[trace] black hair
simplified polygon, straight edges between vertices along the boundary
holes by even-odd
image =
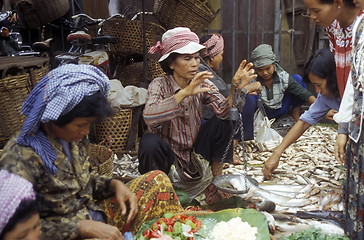
[[[96,117],[98,121],[112,115],[112,109],[106,97],[99,91],[98,91],[92,95],[84,97],[79,104],[76,105],[71,111],[66,114],[61,116],[56,120],[54,122],[57,126],[61,127],[66,125],[71,122],[76,118],[81,117]]]
[[[343,0],[345,4],[345,5],[350,6],[356,7],[354,6],[356,6],[353,0]],[[318,1],[322,4],[333,4],[334,2],[334,0],[320,0]]]
[[[173,69],[170,68],[170,64],[181,54],[175,53],[171,53],[166,59],[161,62],[160,63],[161,67],[165,73],[172,75],[173,73]]]
[[[35,214],[39,213],[39,204],[37,199],[30,199],[26,200],[22,200],[16,210],[12,217],[11,217],[6,225],[0,235],[0,240],[4,239],[6,233],[10,232],[11,231],[15,228],[18,223],[27,221],[29,219]]]
[[[336,74],[336,67],[334,55],[328,48],[322,48],[324,49],[319,49],[314,52],[311,56],[309,60],[305,65],[303,79],[307,82],[309,82],[308,74],[311,73],[321,78],[326,79],[326,84],[331,94],[335,97],[340,97],[337,81]]]

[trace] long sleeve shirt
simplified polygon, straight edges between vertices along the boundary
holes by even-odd
[[[88,210],[103,212],[94,201],[112,196],[113,193],[109,185],[110,178],[90,172],[90,163],[86,157],[88,154],[83,142],[69,144],[72,156],[72,162],[64,153],[61,144],[53,138],[48,138],[53,148],[56,149],[57,157],[55,164],[58,171],[54,174],[49,173],[40,157],[34,152],[32,148],[19,145],[15,143],[16,138],[14,136],[7,144],[4,149],[0,159],[0,168],[21,176],[32,183],[35,191],[40,195],[41,201],[40,207],[41,227],[42,232],[41,239],[63,239],[65,240],[78,239],[80,234],[80,227],[79,222],[82,220],[93,219]]]
[[[170,145],[172,150],[178,158],[184,161],[189,161],[191,151],[201,125],[202,117],[202,109],[203,105],[207,105],[220,119],[227,119],[229,115],[229,109],[228,100],[222,95],[214,84],[210,80],[205,80],[200,87],[208,87],[212,90],[194,95],[184,98],[178,105],[174,95],[181,89],[171,75],[165,75],[155,79],[149,84],[147,101],[143,112],[143,116],[150,132],[158,134],[164,141]]]
[[[339,110],[340,103],[340,99],[331,97],[327,97],[322,95],[319,93],[315,102],[311,105],[310,105],[309,109],[304,112],[300,117],[300,121],[301,120],[311,125],[315,124],[322,119],[329,110],[333,109],[337,111]]]

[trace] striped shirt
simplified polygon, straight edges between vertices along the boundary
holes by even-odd
[[[209,91],[186,97],[178,105],[174,95],[181,89],[171,75],[165,75],[154,80],[149,84],[147,101],[143,112],[143,116],[150,132],[158,134],[164,141],[170,145],[172,150],[180,160],[189,162],[191,151],[201,125],[202,117],[202,109],[203,105],[208,105],[214,111],[216,115],[222,119],[227,119],[229,115],[229,107],[227,99],[222,95],[214,84],[210,80],[205,80],[200,87],[210,87]]]

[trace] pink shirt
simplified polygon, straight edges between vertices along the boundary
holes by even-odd
[[[143,112],[143,116],[150,132],[158,134],[164,141],[170,145],[173,152],[182,160],[189,161],[191,151],[201,125],[202,117],[202,106],[206,104],[222,119],[227,119],[229,115],[229,107],[227,99],[222,95],[214,84],[210,81],[206,80],[202,83],[202,87],[210,87],[210,91],[186,97],[178,105],[173,95],[181,89],[170,74],[155,79],[149,84],[147,101]]]
[[[330,46],[330,50],[334,53],[335,57],[336,67],[336,72],[339,91],[341,96],[343,96],[348,76],[350,71],[351,63],[352,38],[352,30],[356,20],[352,24],[346,28],[342,28],[337,20],[334,21],[326,30],[328,34]],[[363,10],[357,15],[359,16],[363,14]]]

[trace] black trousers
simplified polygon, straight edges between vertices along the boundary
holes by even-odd
[[[231,143],[225,159],[223,157],[232,135],[232,124],[230,120],[222,120],[214,116],[201,125],[197,138],[194,144],[194,149],[190,149],[201,155],[210,162],[217,161],[231,162],[233,154],[233,144]],[[159,135],[152,133],[147,133],[142,138],[139,147],[138,158],[139,162],[138,171],[142,174],[152,170],[160,170],[168,174],[172,165],[176,158],[175,154],[167,143],[161,139]]]

